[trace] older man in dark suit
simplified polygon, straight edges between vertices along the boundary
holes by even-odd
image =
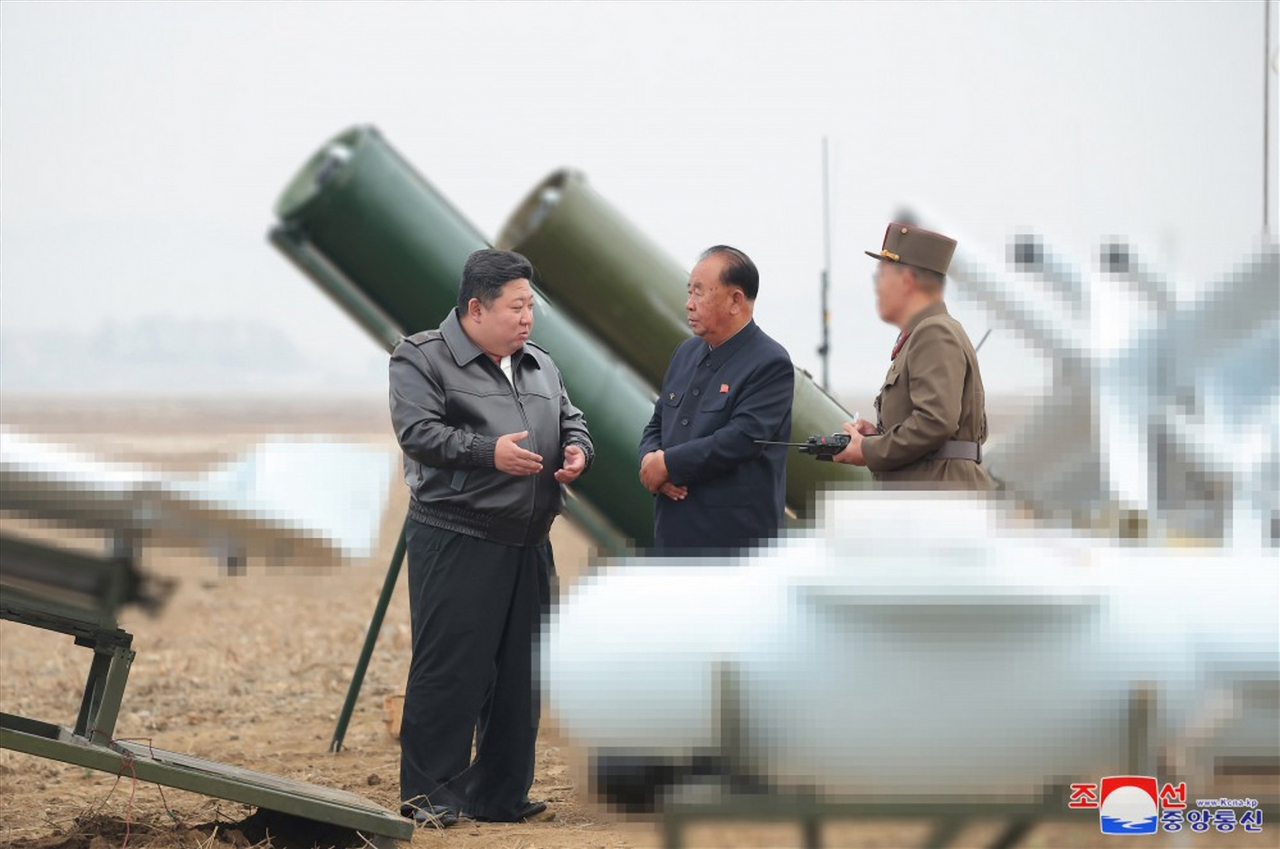
[[[756,325],[752,316],[759,285],[758,270],[745,253],[721,244],[705,251],[690,275],[686,305],[689,324],[695,336],[676,348],[639,447],[641,483],[656,496],[655,549],[665,553],[722,552],[736,550],[775,536],[783,522],[786,448],[779,445],[762,446],[759,440],[784,442],[790,438],[794,371],[787,351]]]

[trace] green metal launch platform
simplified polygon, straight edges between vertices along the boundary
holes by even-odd
[[[413,823],[352,793],[278,777],[188,755],[114,739],[115,727],[133,658],[132,635],[116,626],[115,612],[119,605],[133,598],[141,580],[128,551],[109,558],[74,552],[8,536],[0,536],[0,617],[73,637],[76,645],[91,649],[93,654],[77,719],[72,728],[8,713],[0,713],[0,747],[249,805],[355,831],[352,842],[386,846],[412,837]]]

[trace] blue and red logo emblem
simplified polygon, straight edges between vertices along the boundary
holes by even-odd
[[[1107,776],[1100,780],[1099,809],[1101,832],[1105,834],[1151,834],[1157,832],[1159,821],[1158,783],[1156,778],[1145,776]]]
[[[1225,834],[1239,829],[1247,833],[1260,833],[1263,826],[1263,812],[1254,798],[1236,798],[1196,799],[1194,805],[1188,805],[1186,783],[1165,782],[1157,792],[1157,778],[1148,776],[1112,776],[1102,778],[1099,783],[1081,782],[1072,784],[1068,807],[1074,809],[1099,810],[1101,832],[1105,834],[1151,834],[1161,830],[1172,834],[1188,829],[1192,834],[1207,833],[1210,829]]]

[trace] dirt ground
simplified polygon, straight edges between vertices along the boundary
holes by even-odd
[[[398,804],[398,746],[385,729],[384,697],[402,692],[409,656],[410,634],[403,575],[382,631],[341,754],[326,751],[391,554],[407,496],[397,484],[387,515],[380,550],[370,562],[335,571],[271,570],[251,561],[245,575],[226,576],[215,560],[192,552],[147,552],[142,565],[150,574],[176,579],[176,589],[158,616],[126,608],[120,625],[133,634],[136,653],[116,737],[151,741],[155,746],[353,792],[392,809]],[[260,400],[61,400],[37,398],[3,398],[3,424],[110,456],[185,471],[198,470],[273,433],[330,433],[356,440],[393,444],[380,398],[266,403]],[[0,845],[34,849],[106,849],[115,845],[217,849],[264,844],[245,821],[254,811],[239,805],[0,749]],[[578,754],[550,721],[544,722],[532,798],[550,800],[550,815],[521,825],[463,823],[446,831],[419,830],[414,846],[593,849],[661,846],[657,822],[623,819],[588,798]],[[73,724],[90,656],[68,637],[0,621],[0,710],[65,725]],[[824,827],[824,846],[910,848],[925,840],[930,823],[920,822],[831,822]],[[800,846],[801,836],[796,824],[690,825],[686,844],[699,847]],[[1097,832],[1096,818],[1082,813],[1080,823],[1044,823],[1029,834],[1023,847],[1113,846]],[[552,535],[563,586],[570,586],[588,565],[589,545],[566,521],[560,521]],[[1278,824],[1267,823],[1263,835],[1205,834],[1180,842],[1160,836],[1144,845],[1275,847]],[[996,834],[1000,824],[987,822],[966,829],[954,846],[982,846]],[[8,520],[8,527],[33,528]]]

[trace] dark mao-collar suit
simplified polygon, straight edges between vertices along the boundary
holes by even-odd
[[[672,484],[688,487],[688,496],[680,502],[657,494],[655,510],[655,550],[675,554],[738,549],[777,535],[784,517],[786,447],[757,445],[756,440],[783,441],[790,439],[794,370],[786,350],[751,321],[732,337],[713,349],[699,337],[688,339],[675,350],[652,415],[639,445],[639,457],[661,448]]]

